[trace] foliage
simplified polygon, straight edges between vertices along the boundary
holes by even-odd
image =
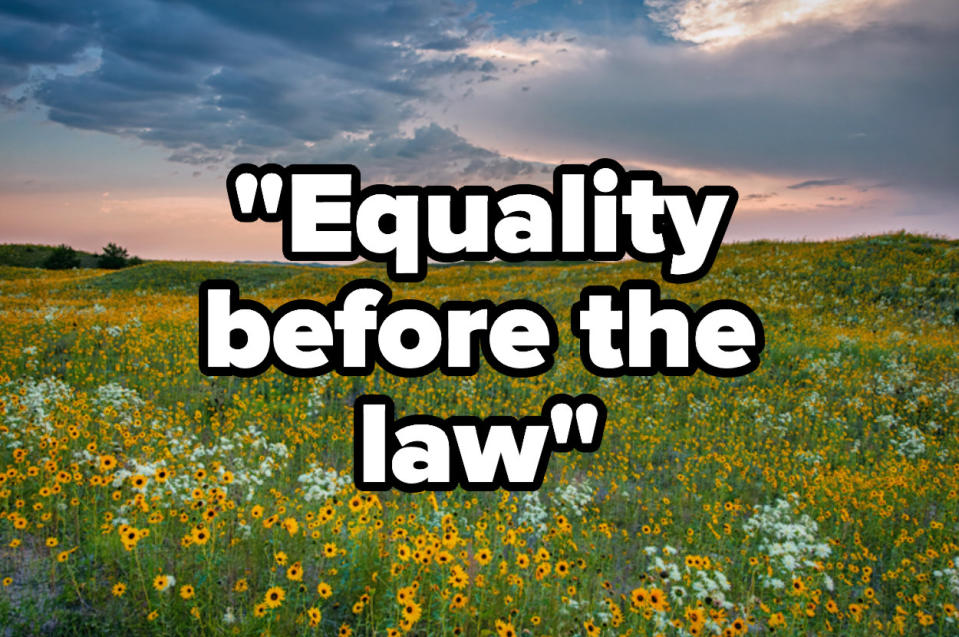
[[[26,268],[45,268],[47,261],[53,252],[59,249],[59,247],[33,244],[0,244],[0,266],[10,266]],[[97,257],[91,253],[78,250],[74,250],[80,261],[78,265],[69,267],[81,267],[86,268],[97,267]]]
[[[111,242],[102,249],[102,253],[98,257],[98,266],[104,269],[119,269],[131,265],[128,251],[124,248],[116,244]]]
[[[532,298],[554,313],[562,342],[553,370],[532,379],[508,379],[484,366],[474,377],[398,378],[378,371],[369,377],[294,378],[273,370],[253,379],[202,377],[196,366],[196,284],[205,277],[224,276],[240,280],[241,294],[275,307],[295,297],[330,301],[345,281],[364,276],[385,279],[381,268],[366,265],[318,270],[278,266],[155,263],[120,272],[0,270],[0,624],[15,632],[170,634],[441,634],[897,635],[956,634],[959,593],[959,336],[959,243],[895,234],[833,243],[761,243],[725,245],[709,275],[690,285],[661,284],[665,295],[699,305],[720,297],[745,301],[765,322],[767,347],[759,370],[742,378],[688,377],[597,378],[584,371],[568,327],[569,308],[586,285],[657,277],[657,265],[632,262],[527,268],[494,264],[437,268],[420,284],[390,284],[396,296],[427,300]],[[360,393],[393,396],[399,414],[523,415],[537,413],[548,395],[595,392],[610,409],[603,445],[597,453],[555,455],[539,492],[361,493],[352,486],[352,403]]]
[[[65,244],[61,244],[54,249],[44,261],[44,267],[47,269],[65,269],[76,268],[80,266],[80,258],[76,251],[71,247]]]

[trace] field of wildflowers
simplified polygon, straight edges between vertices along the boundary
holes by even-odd
[[[725,246],[707,277],[682,287],[661,283],[654,263],[435,266],[422,284],[390,284],[396,298],[415,297],[436,304],[449,299],[534,299],[556,316],[562,342],[552,371],[530,379],[508,378],[485,367],[474,377],[397,378],[378,371],[369,377],[293,378],[273,370],[255,379],[202,377],[196,366],[197,285],[206,278],[236,279],[242,295],[275,307],[295,297],[329,301],[346,281],[365,276],[386,280],[381,268],[364,265],[341,268],[155,262],[120,271],[0,269],[0,634],[636,635],[957,635],[959,623],[959,243],[902,234],[829,243],[756,243]],[[533,415],[554,393],[596,393],[610,410],[603,445],[597,453],[556,455],[538,492],[366,493],[352,485],[352,403],[364,393],[387,394],[400,414]],[[597,378],[584,370],[568,327],[569,308],[586,285],[617,285],[632,277],[658,280],[665,295],[697,306],[720,297],[746,302],[763,320],[767,338],[760,369],[742,378],[688,377]]]

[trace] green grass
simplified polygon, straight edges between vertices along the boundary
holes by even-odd
[[[33,244],[0,244],[0,265],[28,268],[43,268],[46,259],[55,250],[56,246]],[[92,253],[76,250],[77,255],[80,260],[80,267],[87,268],[97,268],[97,257]]]
[[[420,283],[390,283],[381,264],[318,268],[291,265],[160,261],[124,269],[59,271],[0,266],[0,626],[0,634],[331,635],[346,627],[357,637],[381,634],[404,619],[398,593],[416,581],[422,616],[409,626],[409,635],[495,634],[534,635],[586,635],[588,626],[603,625],[600,635],[690,635],[697,609],[715,614],[721,629],[696,633],[789,636],[955,635],[957,590],[944,577],[959,556],[959,331],[959,242],[897,234],[832,242],[756,242],[725,245],[708,275],[688,285],[662,284],[663,295],[696,305],[727,297],[748,304],[763,320],[767,340],[759,369],[743,377],[675,376],[600,378],[585,371],[569,327],[569,310],[585,286],[659,277],[660,264],[631,262],[527,267],[497,263],[432,267]],[[366,276],[388,282],[396,298],[418,298],[435,305],[451,299],[532,299],[552,313],[561,336],[555,366],[537,378],[512,379],[483,364],[473,377],[395,377],[379,369],[369,376],[297,378],[272,369],[255,378],[203,377],[197,366],[198,285],[210,277],[236,280],[242,295],[274,308],[299,297],[328,302],[346,282]],[[320,498],[308,497],[316,467],[352,474],[354,399],[364,393],[389,395],[401,414],[534,416],[550,394],[590,392],[602,398],[610,413],[602,445],[594,454],[555,454],[538,494],[454,491],[440,494],[358,493],[349,480]],[[702,576],[721,572],[728,581],[726,612],[693,587]],[[669,596],[665,610],[632,600],[641,586]],[[258,617],[257,607],[274,585],[286,591],[282,605]],[[807,539],[791,543],[792,565],[768,548],[798,532]],[[175,575],[177,586],[164,592],[153,586],[157,574]],[[122,524],[144,533],[131,548],[123,545]],[[183,541],[199,527],[211,534],[202,545]],[[450,582],[455,565],[469,576],[462,589]],[[305,612],[313,607],[323,612],[319,626],[310,627]],[[665,581],[659,558],[680,570]],[[293,562],[302,563],[302,581],[287,577]],[[457,591],[468,596],[464,608],[450,607]],[[130,480],[137,473],[149,482],[142,492]],[[812,556],[812,545],[828,545],[828,555]],[[778,589],[764,580],[774,575],[790,589]],[[329,598],[317,592],[320,581],[333,588]],[[182,597],[181,586],[194,587],[195,597]],[[450,554],[437,560],[436,541]],[[553,569],[536,576],[539,560]],[[160,466],[172,474],[159,483]]]

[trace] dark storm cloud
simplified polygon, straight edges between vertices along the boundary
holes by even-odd
[[[0,59],[10,59],[25,63],[48,64],[60,64],[70,62],[86,44],[86,39],[81,31],[68,25],[45,25],[16,20],[0,22]]]
[[[19,86],[26,82],[28,78],[27,69],[19,66],[0,63],[0,93]],[[0,104],[13,102],[7,95],[0,94]]]
[[[411,0],[404,2],[294,2],[279,10],[272,3],[211,1],[167,3],[154,0],[111,0],[95,3],[5,3],[0,9],[0,88],[8,90],[27,81],[30,69],[45,64],[47,71],[24,91],[48,109],[50,119],[68,126],[139,138],[169,148],[171,160],[195,165],[212,164],[248,155],[259,162],[320,154],[346,132],[376,144],[361,155],[371,158],[393,151],[428,162],[429,143],[444,144],[441,152],[469,156],[463,138],[452,144],[430,126],[409,140],[398,133],[402,125],[416,114],[416,100],[428,97],[428,82],[445,77],[464,82],[497,71],[492,63],[463,53],[463,48],[488,26],[468,5],[444,0]],[[87,70],[53,69],[79,61],[85,55],[95,60]],[[498,156],[491,152],[478,161],[494,161]],[[354,139],[349,145],[375,144]]]
[[[513,160],[469,142],[497,137],[535,155],[638,157],[668,164],[780,174],[791,180],[840,174],[852,185],[882,182],[916,189],[959,190],[959,117],[959,17],[954,0],[931,0],[872,10],[856,25],[812,22],[788,26],[729,47],[710,50],[653,37],[634,20],[617,20],[612,32],[595,33],[586,28],[542,33],[541,40],[596,54],[581,66],[563,67],[567,52],[534,67],[515,64],[502,68],[465,50],[504,19],[449,0],[290,2],[282,6],[255,0],[128,0],[28,2],[9,0],[0,5],[0,103],[13,106],[31,98],[48,109],[50,119],[68,126],[136,138],[168,148],[171,160],[201,166],[235,161],[346,161],[367,162],[385,175],[416,177],[427,167],[448,175],[514,176],[540,170],[538,165]],[[825,186],[828,179],[811,179],[804,187]],[[463,96],[463,104],[451,106],[451,95]],[[448,122],[448,128],[428,124],[429,119]]]
[[[54,65],[71,63],[80,55],[87,43],[87,39],[81,29],[66,24],[40,24],[18,19],[0,19],[0,98],[3,104],[11,105],[13,102],[5,93],[11,89],[24,85],[29,79],[29,70],[31,65]]]
[[[311,149],[304,149],[290,156],[290,162],[351,163],[362,168],[364,184],[373,180],[401,184],[506,184],[527,178],[531,182],[548,181],[548,176],[543,177],[551,168],[541,163],[520,161],[474,145],[456,133],[434,123],[415,128],[410,135],[390,134],[374,134],[365,139],[339,140]]]

